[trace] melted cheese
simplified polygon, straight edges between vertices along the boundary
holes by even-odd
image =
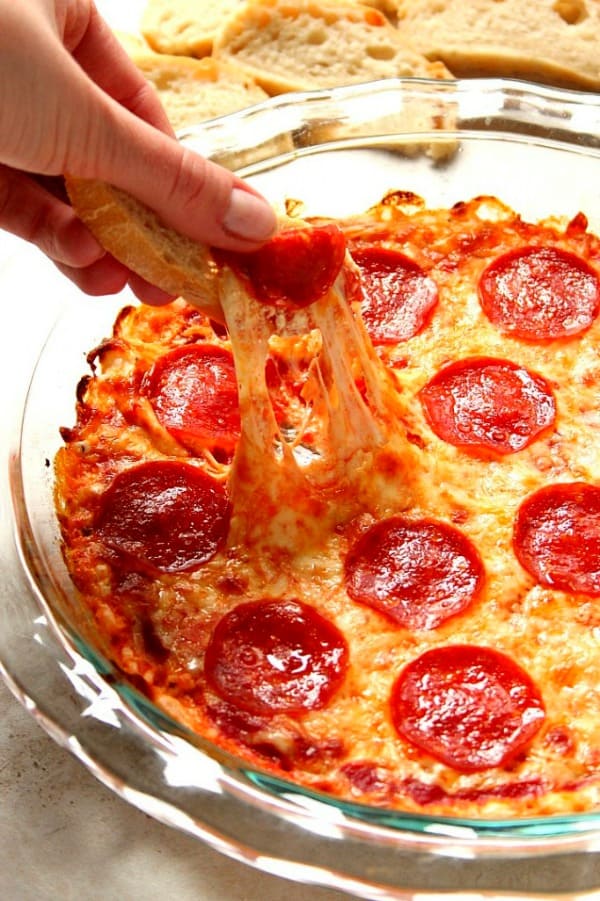
[[[57,501],[68,565],[119,666],[145,681],[149,695],[168,712],[225,748],[294,781],[345,798],[421,812],[490,817],[566,813],[594,808],[600,801],[600,613],[596,599],[538,587],[516,561],[512,547],[513,516],[524,497],[549,482],[579,480],[600,484],[599,430],[600,321],[574,340],[531,344],[501,335],[484,317],[477,298],[477,278],[490,259],[513,247],[549,240],[600,265],[600,243],[584,232],[570,233],[554,222],[531,227],[490,197],[446,211],[427,211],[418,200],[404,197],[401,202],[385,204],[343,225],[351,241],[377,239],[410,255],[436,279],[440,300],[429,325],[406,343],[373,349],[358,316],[346,303],[341,282],[293,323],[283,323],[247,294],[228,269],[221,274],[221,297],[230,335],[222,338],[179,300],[165,310],[135,308],[120,316],[113,339],[98,352],[100,371],[85,386],[75,425],[57,459]],[[547,720],[530,745],[509,767],[474,773],[457,772],[401,740],[392,727],[389,706],[390,688],[403,666],[430,648],[452,643],[491,646],[518,661],[542,691]],[[343,687],[326,707],[297,716],[278,714],[259,727],[232,730],[218,717],[219,701],[203,683],[203,654],[216,623],[241,601],[299,597],[339,627],[348,642],[350,665]],[[229,483],[234,511],[227,546],[197,572],[164,575],[152,580],[131,574],[117,590],[92,529],[96,499],[117,472],[143,460],[183,457]],[[417,632],[402,628],[369,607],[351,602],[344,588],[343,560],[355,534],[368,522],[407,508],[413,516],[427,516],[458,525],[486,562],[486,586],[471,608],[433,630]],[[481,460],[439,439],[427,426],[417,393],[444,363],[469,356],[502,356],[543,374],[553,386],[559,408],[555,430],[515,455]],[[163,428],[135,391],[141,375],[166,349],[197,340],[232,346],[238,374],[242,432],[233,462],[218,462],[209,454],[194,459]],[[305,405],[289,434],[278,422],[264,364],[271,356],[303,358]],[[156,637],[167,663],[149,652],[144,627]],[[141,622],[138,598],[152,611],[149,624]],[[367,781],[349,777],[353,767],[366,770]]]
[[[260,549],[284,548],[294,555],[307,544],[314,548],[335,525],[364,510],[379,516],[406,508],[411,500],[406,472],[412,453],[404,435],[389,374],[374,353],[369,340],[346,300],[341,274],[331,290],[309,308],[305,315],[295,315],[295,332],[303,325],[305,334],[317,328],[321,338],[319,349],[312,362],[312,378],[316,383],[313,414],[321,440],[317,449],[303,459],[296,446],[282,435],[273,411],[265,373],[274,316],[272,309],[253,298],[228,268],[222,274],[219,295],[231,339],[238,378],[242,431],[231,472],[230,489],[234,511],[229,543]],[[357,379],[365,385],[364,397],[357,388]],[[258,507],[264,514],[258,518],[252,513]],[[348,256],[346,266],[354,265]]]

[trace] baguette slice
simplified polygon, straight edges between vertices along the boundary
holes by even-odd
[[[596,0],[537,0],[533,2],[517,0],[398,0],[397,19],[398,29],[415,48],[430,59],[442,61],[456,77],[485,76],[494,75],[523,78],[570,88],[600,90],[600,2]]]
[[[214,36],[224,20],[240,5],[240,0],[147,0],[141,20],[141,31],[150,46],[160,53],[201,57],[211,55]]]
[[[218,296],[216,281],[216,267],[209,248],[196,242],[165,225],[153,211],[126,193],[102,181],[67,176],[65,180],[66,188],[74,210],[106,250],[138,275],[170,294],[183,297],[213,318],[221,321],[223,316]]]
[[[136,33],[115,29],[113,33],[125,51],[132,59],[137,55],[146,55],[151,54],[156,55],[150,46],[142,35]]]
[[[430,62],[421,54],[413,50],[400,32],[376,9],[357,3],[329,0],[249,0],[227,19],[214,39],[213,52],[215,57],[238,65],[270,94],[317,89],[375,80],[388,77],[411,76],[434,78],[450,78],[450,74],[443,64]]]
[[[206,120],[237,111],[267,99],[268,95],[260,86],[237,67],[224,61],[208,57],[202,59],[154,53],[133,52],[131,56],[136,65],[156,90],[174,130],[180,130]]]
[[[362,5],[369,6],[379,10],[386,15],[387,18],[395,24],[397,9],[397,0],[356,0]]]

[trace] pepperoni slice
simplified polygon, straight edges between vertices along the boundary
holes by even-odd
[[[526,340],[542,340],[566,337],[580,333],[591,325],[600,310],[600,280],[598,274],[586,261],[572,253],[555,247],[530,246],[508,252],[492,262],[482,274],[479,283],[479,292],[482,309],[491,322],[504,332]]]
[[[442,440],[477,453],[490,451],[503,455],[514,453],[529,445],[543,432],[554,425],[556,414],[556,405],[551,387],[545,379],[521,366],[506,360],[481,357],[458,361],[442,369],[418,394],[430,426]]]
[[[431,649],[408,664],[400,674],[392,690],[391,707],[394,726],[401,736],[442,762],[460,771],[468,772],[506,765],[529,743],[541,727],[545,714],[542,698],[530,676],[509,657],[490,648],[464,645],[452,645]]]
[[[103,495],[96,525],[98,536],[107,546],[146,567],[163,572],[173,572],[194,570],[212,558],[225,540],[230,519],[230,505],[223,486],[195,466],[174,461],[150,461],[119,473]]]
[[[217,260],[224,260],[243,278],[248,282],[255,297],[262,301],[280,306],[303,307],[314,302],[327,293],[334,283],[341,269],[345,255],[345,237],[336,225],[322,225],[281,231],[256,251],[237,255],[231,252],[213,251]]]
[[[401,517],[393,517],[376,524],[366,531],[350,549],[345,562],[345,579],[348,593],[353,600],[373,607],[406,628],[427,630],[434,629],[450,617],[464,611],[478,595],[484,580],[484,569],[477,550],[461,532],[446,524],[428,519],[412,520]]]
[[[295,713],[324,707],[342,684],[347,667],[348,651],[345,639],[335,625],[325,619],[313,608],[298,601],[260,600],[239,605],[219,621],[206,651],[205,670],[207,681],[221,697],[252,713]]]
[[[232,452],[240,434],[240,419],[236,373],[232,354],[226,349],[213,345],[191,345],[175,349],[163,355],[144,376],[141,390],[149,399],[159,421],[183,445],[196,452],[207,447],[221,449],[227,452]]]
[[[530,495],[520,506],[514,524],[513,545],[516,556],[523,567],[540,584],[571,593],[579,592],[600,596],[600,487],[582,482],[571,482],[547,486]]]
[[[352,256],[360,271],[360,280],[355,284],[350,275],[347,289],[352,299],[356,298],[361,301],[361,311],[368,333],[375,344],[393,344],[407,340],[422,330],[438,300],[437,284],[426,275],[416,262],[400,252],[382,247],[374,246],[361,248],[352,251]]]

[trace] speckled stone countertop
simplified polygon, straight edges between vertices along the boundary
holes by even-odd
[[[0,896],[7,901],[133,901],[138,898],[147,901],[257,901],[307,901],[307,888],[256,871],[228,859],[194,839],[162,825],[131,806],[100,784],[82,765],[50,739],[0,682]],[[310,901],[341,901],[349,896],[334,891],[310,887]]]

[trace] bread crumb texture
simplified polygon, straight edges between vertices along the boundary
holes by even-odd
[[[150,53],[136,58],[138,67],[149,81],[154,85],[174,129],[179,130],[197,123],[199,119],[206,120],[230,113],[263,101],[269,96],[256,82],[237,67],[214,57],[195,58],[172,55]]]
[[[570,88],[596,90],[600,89],[600,3],[596,0],[538,0],[534,3],[517,0],[397,0],[397,27],[414,48],[432,60],[443,61],[456,77],[496,75],[523,78]]]
[[[335,2],[315,3],[308,0],[256,0],[240,5],[215,37],[213,53],[218,57],[238,64],[270,93],[324,88],[391,77],[449,77],[450,73],[438,63],[433,65],[420,53],[415,51],[399,30],[393,26],[383,13],[373,7],[353,2]]]
[[[224,20],[240,5],[239,0],[173,0],[149,0],[144,10],[141,25],[142,33],[152,48],[162,53],[202,56],[210,54],[214,35]]]

